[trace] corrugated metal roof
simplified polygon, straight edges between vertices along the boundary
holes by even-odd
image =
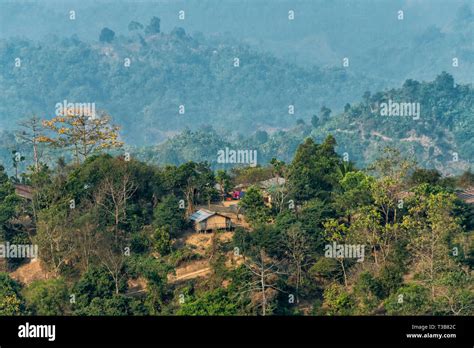
[[[195,212],[190,216],[190,220],[197,222],[200,222],[216,214],[216,213],[205,209],[201,209]]]
[[[267,180],[261,181],[259,184],[259,186],[265,189],[275,186],[281,186],[285,184],[286,182],[287,181],[283,178],[279,177],[274,177]]]

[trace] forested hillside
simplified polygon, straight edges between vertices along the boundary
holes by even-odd
[[[312,315],[316,316],[397,315],[469,316],[474,314],[473,248],[474,244],[474,79],[474,13],[469,1],[298,0],[75,1],[48,0],[44,2],[0,2],[0,316],[26,315],[127,316],[205,315],[220,316]]]
[[[451,20],[446,20],[442,28],[417,26],[408,18],[398,28],[383,31],[384,43],[378,42],[377,50],[368,43],[359,43],[370,51],[350,55],[348,67],[342,64],[343,53],[338,45],[344,41],[353,53],[356,44],[339,32],[328,31],[329,43],[316,45],[321,56],[333,56],[333,65],[316,58],[312,63],[295,61],[270,48],[275,39],[274,34],[268,33],[260,48],[248,40],[241,41],[229,33],[212,33],[210,23],[207,35],[197,32],[190,34],[180,27],[173,27],[169,14],[175,7],[162,6],[166,19],[147,17],[146,22],[129,21],[124,25],[125,17],[115,19],[119,29],[104,27],[93,35],[90,28],[80,36],[74,34],[67,38],[52,34],[42,38],[9,38],[0,40],[0,127],[2,131],[0,155],[10,173],[12,152],[21,152],[23,146],[14,135],[19,121],[34,114],[42,118],[55,114],[56,104],[65,102],[94,103],[99,111],[112,115],[115,122],[121,125],[120,137],[144,159],[163,164],[179,164],[189,160],[206,159],[216,169],[215,153],[226,146],[258,150],[259,163],[267,163],[274,157],[290,160],[300,142],[309,135],[320,142],[328,134],[339,135],[338,151],[363,167],[374,160],[382,144],[395,147],[413,156],[422,166],[439,169],[444,173],[459,173],[469,168],[472,161],[473,97],[472,86],[459,81],[469,81],[472,53],[469,43],[473,17],[471,7],[461,3],[456,11],[450,9]],[[420,103],[419,118],[381,116],[375,108],[390,101],[404,103]],[[295,44],[300,55],[304,50],[296,36],[308,34],[306,25],[296,20],[294,29],[281,27],[285,50]],[[440,50],[453,53],[452,57],[436,55],[437,62],[425,63],[427,52]],[[194,9],[199,13],[205,9],[220,12],[219,19],[225,18],[224,7],[218,11],[204,3]],[[404,50],[397,49],[394,37],[406,37]],[[398,56],[402,52],[414,51],[416,46],[417,53],[414,59]],[[175,22],[195,28],[197,18]],[[387,4],[376,6],[376,13],[387,13]],[[415,80],[412,76],[433,76],[433,80]],[[358,35],[358,40],[368,37],[372,27],[363,29],[367,35]],[[88,11],[94,8],[85,3],[77,10]],[[425,24],[441,19],[432,13]],[[311,6],[302,1],[300,8],[311,12]],[[409,36],[401,35],[401,28],[410,29]],[[419,69],[429,69],[429,73],[419,73]],[[402,82],[398,82],[402,76],[411,77]],[[21,165],[28,166],[30,159],[26,159]],[[336,51],[330,53],[324,52],[328,47]],[[344,8],[342,1],[334,8]],[[396,70],[376,72],[392,67]],[[58,7],[51,16],[58,16]],[[453,44],[457,51],[446,47]],[[451,60],[456,56],[456,68]]]
[[[458,173],[471,168],[474,157],[474,91],[470,85],[456,84],[448,73],[442,73],[434,81],[426,82],[407,80],[401,88],[372,93],[366,92],[360,102],[351,105],[347,103],[342,113],[333,113],[327,108],[319,109],[312,117],[310,122],[298,119],[292,129],[269,132],[260,130],[246,136],[236,136],[230,132],[218,132],[210,126],[196,131],[188,130],[155,147],[146,147],[138,150],[140,158],[159,164],[178,164],[198,158],[205,159],[215,168],[221,167],[216,161],[218,151],[226,147],[241,149],[253,148],[257,150],[259,163],[266,164],[274,157],[289,161],[293,156],[299,143],[309,136],[321,142],[329,134],[336,134],[339,138],[337,149],[339,154],[347,154],[348,158],[363,167],[373,162],[379,155],[381,149],[387,146],[395,147],[416,161],[425,168],[436,168],[445,173]],[[419,117],[381,115],[379,106],[390,100],[419,103]]]
[[[92,130],[77,139],[73,133],[60,131],[50,137],[38,137],[39,141],[52,145],[64,136],[79,146],[64,147],[76,160],[67,163],[61,158],[52,169],[38,161],[37,165],[20,173],[23,193],[19,193],[18,179],[9,179],[0,166],[0,240],[7,245],[37,245],[37,259],[10,255],[1,265],[6,272],[0,274],[0,315],[437,315],[473,315],[472,253],[474,221],[474,206],[459,198],[456,192],[474,186],[474,175],[470,172],[447,179],[434,170],[421,169],[394,149],[386,149],[367,171],[362,171],[335,152],[336,139],[329,135],[320,145],[309,138],[299,145],[295,155],[289,164],[275,158],[270,165],[214,171],[206,163],[188,162],[179,166],[154,166],[137,160],[128,153],[115,157],[100,153],[103,148],[123,146],[114,141],[116,133],[103,124],[99,131],[109,136],[97,138]],[[210,232],[198,232],[192,222],[195,212],[206,212],[211,206],[232,222]],[[226,200],[234,187],[245,188],[245,194],[238,201]],[[277,186],[260,185],[270,178],[279,178]],[[67,117],[45,122],[45,126],[65,121]],[[71,125],[82,120],[82,116],[71,116]],[[33,156],[34,145],[24,156]],[[90,145],[95,151],[83,152]]]
[[[114,38],[111,42],[86,43],[76,38],[50,38],[46,41],[14,40],[0,40],[0,84],[5,87],[0,97],[0,127],[11,129],[15,121],[27,115],[54,115],[56,104],[66,100],[72,102],[94,102],[97,109],[104,110],[113,115],[115,120],[123,126],[123,135],[130,144],[156,144],[174,132],[188,127],[194,129],[201,125],[212,125],[217,129],[246,132],[259,128],[277,127],[282,128],[292,125],[297,117],[307,117],[324,105],[337,107],[341,100],[353,101],[366,90],[377,86],[377,82],[341,68],[302,68],[278,59],[268,54],[258,52],[245,45],[221,40],[209,42],[189,35],[180,27],[168,33],[160,33],[159,23],[152,29],[138,29],[127,35]],[[16,57],[21,57],[21,67],[15,69],[14,64]],[[294,114],[289,114],[289,105],[294,105]],[[125,66],[128,58],[130,66]]]
[[[188,33],[201,33],[205,36],[220,37],[227,41],[234,38],[249,44],[254,49],[271,52],[275,56],[302,66],[340,67],[342,58],[350,57],[352,71],[388,82],[384,87],[390,87],[403,83],[406,79],[431,80],[444,69],[462,83],[473,82],[474,54],[472,43],[474,28],[472,0],[434,0],[426,1],[396,0],[392,1],[366,0],[355,2],[351,0],[280,0],[276,1],[256,0],[232,0],[116,1],[70,0],[66,2],[58,0],[47,0],[40,3],[0,2],[0,21],[3,25],[0,38],[23,36],[37,40],[56,33],[69,37],[75,33],[85,42],[96,41],[103,27],[111,28],[118,35],[126,35],[131,20],[146,24],[152,14],[162,19],[162,31],[169,32],[176,26],[184,27]],[[70,10],[77,11],[77,19],[72,22],[67,15]],[[288,21],[288,10],[294,10],[295,20]],[[455,68],[450,65],[454,57],[458,57],[459,65]],[[185,19],[179,17],[179,11],[185,11]],[[403,11],[403,19],[399,19],[399,11]],[[14,25],[18,21],[22,26]]]
[[[451,76],[443,71],[433,82],[420,82],[408,79],[401,88],[387,90],[382,92],[365,93],[362,102],[352,105],[346,105],[344,112],[333,118],[321,128],[317,127],[312,134],[319,135],[319,139],[326,133],[334,133],[340,138],[339,149],[341,153],[347,152],[352,159],[359,163],[369,163],[375,159],[374,155],[382,144],[399,148],[401,152],[413,157],[419,163],[426,168],[436,168],[448,173],[454,173],[471,168],[474,157],[474,91],[471,85],[456,84]],[[405,115],[383,115],[380,106],[398,102],[419,103],[419,115],[415,116]]]
[[[337,148],[338,154],[346,154],[350,160],[363,167],[371,163],[380,154],[380,150],[386,146],[395,147],[426,168],[435,168],[444,173],[458,174],[472,167],[473,154],[474,104],[474,92],[471,85],[457,84],[449,74],[443,72],[434,81],[426,82],[407,80],[401,88],[372,93],[366,91],[360,101],[352,104],[346,103],[343,112],[332,112],[328,107],[323,107],[312,114],[310,121],[299,118],[293,121],[293,125],[284,130],[266,128],[240,133],[220,128],[217,123],[193,128],[186,126],[184,131],[174,135],[160,145],[127,145],[130,151],[136,154],[138,158],[156,164],[172,164],[177,165],[198,159],[209,162],[212,168],[230,168],[234,165],[217,163],[217,151],[227,148],[256,150],[258,163],[265,165],[274,157],[290,162],[299,143],[309,136],[320,142],[329,134],[337,134],[339,140]],[[7,169],[12,172],[15,162],[12,155],[12,151],[22,152],[26,150],[21,138],[15,137],[15,131],[4,131],[0,146],[0,154]],[[380,105],[390,102],[405,101],[419,103],[419,117],[401,116],[385,116],[380,114]],[[59,154],[45,148],[44,159],[52,163]],[[31,158],[26,158],[24,162],[15,164],[24,169],[33,162]],[[142,129],[142,123],[129,126]],[[22,128],[17,125],[16,131]]]

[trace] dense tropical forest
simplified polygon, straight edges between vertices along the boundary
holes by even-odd
[[[223,1],[211,0],[133,1],[57,0],[46,0],[39,2],[1,2],[0,7],[1,39],[24,37],[39,41],[53,34],[69,37],[76,35],[84,42],[97,42],[102,27],[108,27],[119,36],[128,36],[130,20],[141,23],[145,27],[150,19],[150,14],[156,14],[161,20],[161,32],[169,33],[176,27],[183,27],[194,39],[203,37],[213,39],[216,45],[242,42],[256,50],[268,52],[283,60],[299,66],[340,67],[343,56],[351,58],[351,71],[360,71],[359,77],[370,76],[385,87],[400,85],[407,79],[430,80],[447,68],[453,57],[459,58],[459,66],[448,71],[461,83],[472,82],[472,71],[474,67],[474,53],[472,45],[474,26],[472,4],[471,0],[433,0],[429,1],[395,0],[391,1],[367,0],[355,2],[351,0],[282,0],[276,1],[256,0]],[[74,23],[65,15],[73,8],[79,15]],[[287,15],[289,10],[294,10],[295,20],[289,23]],[[398,10],[404,10],[403,20],[398,19]],[[179,11],[185,11],[184,18],[179,16]]]
[[[346,103],[342,112],[333,114],[330,108],[323,106],[307,121],[301,118],[297,118],[294,125],[285,129],[260,129],[256,131],[240,133],[230,128],[222,130],[218,124],[191,127],[185,126],[185,130],[156,145],[143,145],[130,144],[126,147],[144,161],[160,165],[177,164],[198,159],[210,162],[212,169],[229,168],[232,165],[216,163],[215,156],[218,150],[227,147],[244,149],[251,148],[257,151],[259,164],[268,164],[274,156],[288,162],[292,159],[299,144],[308,136],[320,142],[329,134],[333,134],[340,139],[336,149],[338,153],[344,154],[360,167],[365,167],[376,159],[380,148],[389,145],[406,154],[425,168],[436,169],[445,175],[460,174],[470,168],[474,155],[473,132],[474,92],[471,85],[456,84],[450,74],[443,72],[432,82],[420,82],[408,79],[401,88],[377,92],[373,94],[365,92],[360,101],[352,104]],[[12,165],[25,169],[32,164],[32,157],[19,162],[13,160],[12,153],[22,152],[26,143],[16,136],[14,130],[3,130],[0,142],[0,156],[4,163],[11,163],[7,170],[12,171]],[[405,117],[381,116],[376,106],[393,101],[419,102],[419,118]],[[54,155],[45,148],[45,162],[54,161]],[[150,127],[140,122],[128,127]],[[133,132],[143,134],[144,130],[136,128]]]
[[[346,153],[349,158],[361,167],[366,167],[376,159],[380,149],[387,145],[395,148],[415,160],[425,168],[437,169],[446,174],[460,174],[470,168],[474,153],[474,122],[472,116],[474,112],[474,91],[470,85],[456,85],[451,75],[444,72],[431,82],[422,82],[407,80],[401,88],[374,93],[366,92],[361,101],[352,105],[346,103],[343,112],[333,115],[331,109],[323,107],[314,114],[309,122],[298,118],[295,125],[289,129],[270,132],[263,130],[259,130],[247,136],[237,136],[231,132],[219,132],[209,125],[193,131],[188,129],[157,146],[142,147],[137,149],[139,158],[158,164],[177,164],[198,158],[208,161],[215,168],[226,167],[215,162],[215,155],[219,149],[226,147],[243,148],[253,148],[257,150],[259,163],[269,163],[273,156],[286,161],[291,161],[299,144],[309,135],[321,143],[328,134],[334,134],[338,139],[337,152],[341,154]],[[374,107],[390,100],[406,100],[420,102],[420,112],[419,119],[415,120],[411,117],[386,117],[376,113]]]
[[[0,97],[0,128],[10,128],[12,119],[18,119],[18,109],[30,113],[53,114],[56,103],[64,100],[90,102],[96,102],[96,108],[110,112],[123,127],[123,135],[131,143],[142,145],[162,141],[172,132],[186,127],[195,128],[201,125],[215,124],[220,129],[247,131],[260,127],[284,127],[293,124],[295,120],[288,113],[288,105],[296,105],[295,115],[309,115],[312,109],[321,107],[324,103],[332,107],[342,98],[355,99],[371,86],[378,86],[375,80],[358,76],[342,68],[320,68],[316,66],[306,69],[252,49],[247,45],[223,39],[210,43],[202,36],[189,36],[183,28],[178,27],[167,33],[161,32],[160,19],[155,17],[146,25],[132,21],[128,36],[116,36],[113,31],[98,42],[85,42],[74,36],[69,38],[50,38],[44,42],[14,39],[2,41],[0,45],[1,65],[5,67],[2,77],[2,84],[7,88]],[[17,57],[25,57],[21,63],[24,69],[7,69]],[[35,92],[36,87],[28,81],[38,81],[44,87],[39,94]]]
[[[95,40],[84,40],[75,35],[68,37],[49,36],[40,40],[12,38],[0,40],[0,83],[3,88],[0,98],[0,158],[8,164],[12,151],[22,151],[14,135],[16,122],[30,115],[54,115],[57,102],[94,102],[98,110],[114,115],[114,120],[122,126],[121,137],[137,152],[143,152],[142,160],[152,160],[157,164],[178,164],[185,160],[209,160],[216,148],[224,143],[234,146],[251,146],[259,150],[259,162],[263,164],[276,157],[289,161],[293,156],[299,143],[309,134],[320,142],[330,133],[339,138],[337,151],[348,155],[358,166],[364,167],[375,160],[379,148],[385,143],[413,156],[423,167],[439,169],[443,174],[460,174],[469,168],[472,159],[473,99],[472,85],[455,81],[471,81],[461,71],[470,66],[472,51],[463,48],[462,64],[455,68],[447,63],[431,77],[431,81],[418,81],[410,78],[396,83],[400,88],[390,88],[392,79],[373,76],[359,66],[337,64],[332,66],[302,65],[284,59],[228,36],[207,36],[201,33],[189,34],[180,26],[163,33],[160,17],[152,17],[147,24],[131,20],[121,35],[106,27],[96,34]],[[417,119],[406,117],[383,117],[374,112],[374,106],[392,100],[419,103],[420,113]],[[461,7],[455,22],[472,23],[470,7]],[[459,39],[458,46],[465,47],[466,34],[458,32],[465,26],[449,26]],[[432,45],[436,38],[427,34],[429,38],[420,41]],[[379,66],[375,60],[379,55],[371,57],[370,66]],[[411,76],[419,75],[412,69]],[[33,80],[42,86],[40,90]]]
[[[19,258],[5,258],[0,278],[0,314],[5,315],[163,315],[167,314],[190,315],[307,315],[406,314],[467,315],[473,313],[472,250],[474,222],[474,206],[456,196],[458,190],[474,186],[474,174],[468,172],[456,177],[444,177],[435,170],[422,169],[393,148],[387,148],[363,171],[336,153],[336,139],[331,135],[318,144],[309,136],[298,147],[292,161],[286,162],[273,158],[268,165],[213,171],[207,162],[187,162],[180,165],[157,166],[136,160],[133,153],[123,152],[123,143],[118,140],[119,127],[111,125],[110,117],[95,118],[68,113],[48,120],[30,119],[22,123],[22,136],[29,141],[30,151],[22,154],[35,159],[33,165],[9,178],[2,167],[0,179],[0,227],[4,243],[38,246],[38,259],[32,261]],[[232,223],[224,229],[202,234],[194,230],[189,217],[198,209],[224,207],[228,201],[236,203],[228,216]],[[70,153],[70,162],[61,156],[53,166],[43,164],[41,157],[43,147],[60,148],[61,154]],[[228,193],[238,186],[245,187],[245,195],[236,201],[229,200]],[[261,181],[276,179],[279,184],[262,187]],[[350,255],[339,246],[357,246]],[[27,186],[29,195],[17,193]]]
[[[422,315],[465,316],[474,314],[473,250],[474,242],[474,127],[473,50],[474,16],[470,2],[416,1],[341,0],[255,1],[59,1],[1,3],[0,12],[0,315],[134,316],[165,315],[301,315],[312,316],[371,315]]]

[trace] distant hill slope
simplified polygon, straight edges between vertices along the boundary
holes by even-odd
[[[323,128],[314,130],[312,135],[321,136],[325,133],[332,133],[338,140],[340,151],[348,153],[355,162],[368,164],[374,159],[374,155],[381,146],[390,146],[400,148],[404,154],[413,156],[421,164],[426,167],[434,167],[446,173],[458,172],[471,167],[474,160],[474,90],[472,85],[455,84],[451,75],[444,72],[431,82],[420,82],[408,79],[401,88],[376,93],[372,95],[366,94],[363,101],[345,109],[345,111],[325,124]],[[405,116],[387,115],[381,109],[391,103],[393,111],[398,103],[419,103],[419,116]]]
[[[321,69],[316,67],[305,69],[276,58],[269,54],[261,53],[233,41],[197,39],[187,35],[183,29],[177,28],[169,34],[144,35],[138,34],[117,38],[111,43],[86,43],[75,37],[66,39],[50,38],[46,41],[36,42],[18,39],[0,40],[0,84],[3,88],[0,98],[0,128],[13,129],[18,119],[36,113],[42,117],[51,117],[55,111],[55,105],[65,100],[78,103],[95,102],[97,109],[106,110],[122,128],[127,142],[137,144],[156,144],[175,132],[186,128],[195,129],[203,125],[211,125],[217,129],[244,132],[275,127],[283,128],[291,126],[297,118],[309,119],[323,105],[338,107],[344,102],[356,100],[365,90],[379,86],[382,82],[353,74],[350,69],[338,68]],[[15,67],[15,58],[21,58],[21,67]],[[294,105],[294,114],[289,114],[289,105]],[[184,106],[185,114],[179,114],[180,105]],[[130,67],[123,65],[129,57]]]
[[[364,95],[363,101],[352,105],[347,104],[343,112],[325,117],[320,114],[311,124],[300,122],[290,130],[270,133],[260,131],[248,136],[235,137],[230,134],[220,134],[212,129],[206,128],[193,132],[188,130],[170,139],[159,146],[139,150],[139,156],[151,162],[177,164],[189,161],[208,161],[216,168],[223,167],[216,160],[218,151],[227,147],[231,149],[256,149],[258,153],[258,163],[268,163],[273,157],[290,162],[298,145],[306,137],[311,136],[320,142],[329,134],[334,135],[338,143],[337,149],[340,154],[347,153],[349,160],[356,162],[362,168],[373,161],[384,147],[388,146],[400,149],[403,155],[415,159],[423,167],[436,168],[445,173],[458,173],[471,168],[474,157],[474,90],[471,85],[456,85],[451,75],[442,72],[433,82],[422,82],[407,80],[401,88]],[[390,103],[419,103],[419,116],[410,116],[384,115],[381,108]]]
[[[161,17],[161,30],[168,33],[176,26],[183,26],[188,33],[202,32],[206,37],[219,35],[226,39],[231,36],[248,44],[259,51],[269,51],[277,57],[306,66],[339,67],[342,57],[350,57],[352,70],[365,75],[386,79],[394,87],[409,78],[421,80],[431,80],[441,71],[448,71],[458,82],[473,82],[474,52],[472,41],[474,34],[474,5],[472,0],[280,0],[143,0],[139,1],[121,0],[108,1],[86,0],[46,0],[42,1],[0,1],[0,38],[23,37],[37,40],[52,34],[59,34],[66,37],[76,34],[86,42],[96,41],[102,28],[106,26],[115,31],[118,36],[128,33],[128,26],[131,20],[147,24],[151,16]],[[74,21],[69,20],[69,10],[76,10],[77,16]],[[455,68],[451,66],[453,57],[459,58],[459,66]],[[180,10],[186,13],[184,21],[177,16]],[[288,10],[294,11],[294,20],[289,21]],[[403,19],[399,19],[399,11],[403,11]]]

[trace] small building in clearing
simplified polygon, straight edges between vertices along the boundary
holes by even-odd
[[[460,192],[457,193],[458,198],[462,200],[466,203],[470,204],[474,204],[474,187],[472,187]]]
[[[264,199],[266,205],[271,207],[272,203],[272,195],[276,192],[277,192],[283,188],[286,182],[287,181],[283,178],[279,177],[274,177],[267,180],[262,181],[258,183],[258,187],[262,190],[262,192]]]
[[[190,216],[190,220],[193,222],[194,228],[196,232],[203,232],[219,230],[224,229],[228,230],[232,228],[232,223],[231,218],[216,212],[210,211],[206,209],[199,209]]]
[[[33,199],[33,189],[31,186],[20,184],[15,184],[15,193],[19,196],[26,199],[31,200]]]

